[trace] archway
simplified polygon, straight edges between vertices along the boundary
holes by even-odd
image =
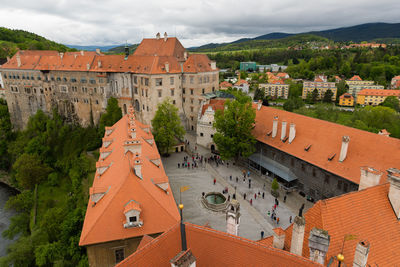
[[[215,151],[215,145],[213,143],[211,146],[211,151]]]

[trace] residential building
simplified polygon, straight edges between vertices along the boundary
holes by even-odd
[[[391,168],[387,170],[387,176],[371,167],[361,167],[360,190],[336,197],[319,201],[305,213],[304,217],[296,217],[295,222],[284,231],[280,228],[274,229],[277,237],[272,236],[259,241],[262,244],[276,247],[277,241],[281,241],[283,250],[290,251],[296,250],[298,255],[307,258],[321,258],[315,255],[315,249],[319,250],[318,254],[323,256],[320,263],[325,266],[333,262],[332,266],[337,266],[337,258],[340,253],[343,257],[342,266],[396,266],[400,261],[400,226],[399,222],[400,216],[400,169]],[[323,234],[318,234],[319,238],[315,238],[315,229],[321,229]],[[388,182],[379,185],[379,180],[387,180]],[[298,225],[298,221],[305,223]]]
[[[284,80],[290,78],[289,74],[284,72],[280,72],[275,75],[280,79]]]
[[[386,44],[368,43],[363,43],[359,44],[351,44],[347,46],[343,46],[342,49],[359,48],[386,48],[387,46]]]
[[[391,81],[391,89],[400,89],[400,75],[393,77]]]
[[[259,89],[260,89],[264,90],[265,96],[270,96],[275,99],[278,98],[284,99],[288,99],[289,91],[289,85],[284,83],[284,81],[280,79],[276,80],[272,80],[268,82],[270,83],[264,84],[259,84]]]
[[[240,71],[256,71],[257,69],[256,62],[240,62]]]
[[[227,90],[228,88],[232,88],[233,86],[230,82],[224,81],[219,84],[219,89],[222,90]]]
[[[380,85],[376,85],[375,86],[374,81],[366,81],[362,80],[360,76],[356,75],[354,75],[351,79],[347,80],[346,79],[346,83],[349,87],[349,91],[347,91],[351,94],[356,98],[358,93],[362,90],[365,89],[384,89],[384,86]]]
[[[257,140],[256,153],[249,157],[248,165],[263,174],[267,173],[276,178],[283,184],[296,187],[299,191],[315,200],[328,198],[348,192],[357,190],[360,182],[360,166],[372,166],[377,170],[382,172],[393,167],[399,168],[400,156],[398,152],[400,145],[399,139],[389,137],[297,114],[264,106],[260,104],[253,104],[256,109],[256,121],[253,134]],[[386,182],[383,178],[381,182]]]
[[[75,52],[59,53],[55,51],[20,51],[10,60],[1,67],[0,71],[4,80],[6,95],[12,121],[16,128],[24,128],[30,116],[40,109],[49,114],[54,107],[69,120],[85,125],[89,125],[92,119],[96,125],[107,104],[107,100],[111,97],[117,98],[124,115],[127,113],[127,107],[131,105],[135,108],[137,119],[146,124],[150,124],[157,109],[157,105],[168,97],[179,110],[182,121],[187,130],[195,130],[198,111],[201,103],[203,94],[218,90],[218,70],[215,62],[210,61],[206,55],[197,54],[189,55],[176,37],[169,37],[165,33],[163,39],[158,33],[155,38],[144,39],[131,56],[127,50],[125,55],[104,55],[99,52]]]
[[[339,105],[342,106],[347,106],[351,107],[354,106],[354,98],[351,94],[347,93],[344,93],[344,94],[340,96],[339,101]]]
[[[249,93],[249,84],[246,80],[242,80],[240,79],[234,84],[233,88],[235,88],[247,94]]]
[[[86,247],[90,266],[113,266],[134,252],[145,235],[155,237],[174,226],[179,220],[179,213],[158,151],[152,134],[150,130],[150,125],[146,125],[136,120],[132,106],[121,119],[111,127],[106,127],[99,159],[96,165],[96,171],[93,183],[90,189],[90,196],[79,244]]]
[[[332,91],[333,95],[332,97],[332,101],[335,101],[336,99],[337,90],[336,85],[334,82],[327,82],[326,77],[324,76],[317,76],[314,81],[304,81],[303,84],[302,99],[306,99],[308,95],[313,93],[314,89],[318,91],[318,99],[323,99],[323,98],[325,94],[328,90]]]
[[[257,68],[259,72],[265,72],[269,71],[276,72],[284,71],[288,67],[284,65],[273,64],[269,65],[257,65]]]
[[[357,104],[364,105],[370,105],[375,106],[380,104],[389,96],[395,96],[400,99],[400,90],[396,90],[378,89],[363,89],[358,93],[357,98]]]
[[[193,267],[196,266],[322,266],[311,260],[288,252],[280,249],[272,248],[271,246],[213,229],[209,227],[196,225],[187,223],[177,224],[155,239],[147,238],[143,238],[140,249],[118,265],[118,267],[133,266],[141,267],[154,266],[174,266],[178,267],[189,266]]]

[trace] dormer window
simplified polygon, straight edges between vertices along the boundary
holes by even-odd
[[[131,200],[125,204],[124,213],[126,220],[123,225],[124,227],[125,228],[140,227],[143,225],[143,221],[140,220],[140,216],[141,212],[140,203],[134,200]]]

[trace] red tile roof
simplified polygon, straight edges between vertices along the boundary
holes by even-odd
[[[343,253],[345,259],[344,261],[347,266],[351,266],[354,258],[354,254],[357,243],[362,240],[367,240],[370,244],[370,249],[368,257],[368,264],[372,266],[396,266],[400,261],[400,255],[398,252],[400,249],[400,224],[388,198],[389,184],[387,183],[359,191],[353,192],[329,199],[319,201],[310,209],[306,212],[305,217],[306,224],[304,237],[303,252],[303,257],[309,257],[308,239],[311,229],[315,227],[326,230],[330,236],[330,243],[327,255],[327,260],[341,252],[344,237],[351,234],[355,239],[345,241]],[[290,249],[291,238],[293,225],[286,229],[285,245],[285,249]]]
[[[224,81],[220,83],[219,86],[224,88],[227,87],[225,88],[230,87],[234,86],[230,83],[226,81]]]
[[[203,116],[205,112],[208,108],[209,107],[211,107],[214,111],[219,110],[224,110],[225,99],[210,99],[210,102],[207,104],[205,104],[203,105],[201,115]]]
[[[357,75],[355,75],[349,80],[352,81],[362,81],[361,77]]]
[[[150,160],[161,159],[155,143],[151,144],[145,140],[153,139],[151,132],[146,132],[147,126],[133,119],[133,115],[126,115],[113,126],[107,128],[103,141],[112,140],[111,144],[107,145],[107,150],[113,150],[104,160],[100,158],[96,165],[99,168],[104,167],[108,168],[103,172],[99,169],[97,170],[90,193],[102,192],[107,188],[103,197],[96,204],[91,198],[89,201],[79,244],[83,246],[117,240],[164,232],[179,221],[179,215],[171,189],[169,185],[165,191],[156,185],[160,182],[168,182],[162,163],[156,165]],[[139,141],[141,145],[139,152],[142,169],[141,178],[136,175],[134,169],[136,156],[129,152],[125,152],[125,141]],[[124,228],[126,218],[124,213],[131,209],[141,211],[139,218],[144,224],[140,227]],[[132,140],[127,131],[131,128],[136,128],[136,138]],[[111,133],[107,136],[107,130],[113,129]]]
[[[257,140],[287,153],[355,183],[358,184],[360,179],[360,166],[369,166],[384,172],[386,170],[393,167],[400,168],[400,140],[395,138],[388,137],[333,123],[269,107],[263,106],[258,111],[256,103],[253,105],[256,110],[256,122],[253,133]],[[281,131],[281,123],[284,119],[289,124],[294,122],[296,129],[296,136],[292,143],[280,141]],[[347,157],[343,162],[339,162],[339,158],[343,136],[350,136],[350,141],[348,147]],[[279,121],[277,135],[274,139],[266,134],[272,131],[273,118],[278,115]],[[336,157],[329,162],[328,157],[336,152]],[[307,152],[304,148],[310,145],[312,146]]]
[[[285,84],[283,80],[279,79],[277,80],[273,80],[269,82],[272,84]]]
[[[235,84],[235,85],[239,85],[239,86],[243,84],[247,84],[249,83],[245,80],[239,79],[241,80],[238,80]]]
[[[257,242],[205,227],[191,224],[185,222],[186,228],[187,246],[191,251],[196,260],[196,266],[297,266],[321,266],[307,259],[282,250],[276,249]],[[170,266],[170,260],[176,256],[181,250],[180,228],[178,224],[167,231],[130,256],[118,265],[119,267],[128,266]]]
[[[176,37],[168,37],[166,41],[162,38],[159,39],[155,38],[143,39],[139,46],[136,49],[133,55],[140,56],[172,56],[177,58],[178,60],[183,61],[184,59],[184,55],[185,49],[180,42]]]
[[[358,94],[358,95],[373,96],[396,96],[400,97],[400,90],[396,90],[380,89],[362,89]]]
[[[346,99],[344,98],[348,99],[346,98],[354,99],[354,98],[351,94],[347,93],[345,93],[339,97],[341,98],[339,99]]]

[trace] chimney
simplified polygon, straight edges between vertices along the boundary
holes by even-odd
[[[370,167],[360,167],[361,173],[359,185],[359,189],[357,190],[360,190],[377,185],[379,184],[381,176],[382,176],[382,172]]]
[[[80,53],[83,57],[84,56],[84,52],[85,51],[81,50]]]
[[[339,162],[343,162],[346,158],[347,154],[348,146],[350,139],[350,137],[348,136],[343,136],[342,139],[342,144],[340,153]]]
[[[159,31],[156,35],[156,38],[157,40],[160,39],[160,35]]]
[[[211,68],[212,70],[216,70],[216,63],[217,62],[213,61],[211,63]]]
[[[294,220],[292,234],[291,246],[290,251],[291,253],[296,254],[302,256],[302,251],[304,239],[305,225],[305,221],[304,217],[296,216]]]
[[[16,55],[17,65],[19,68],[21,65],[21,61],[19,53]]]
[[[99,55],[100,55],[101,52],[99,48],[96,48],[96,54]]]
[[[388,174],[388,179],[390,183],[389,194],[389,200],[393,208],[396,215],[397,219],[400,219],[400,170],[395,168],[391,168],[387,170]]]
[[[87,70],[90,70],[90,64],[88,63],[86,64]]]
[[[129,56],[129,48],[127,44],[126,43],[124,50],[125,48],[125,59],[124,57],[125,61]]]
[[[273,125],[272,134],[272,138],[276,138],[275,137],[277,133],[278,122],[278,118],[276,115],[273,120]]]
[[[323,265],[325,264],[326,256],[329,247],[330,241],[330,237],[327,231],[320,229],[314,227],[311,231],[310,234],[308,241],[309,239],[310,260],[311,260],[320,264]]]
[[[167,61],[165,64],[165,69],[168,74],[169,72],[169,64]]]
[[[284,248],[285,234],[284,230],[283,229],[279,227],[274,229],[273,230],[275,234],[273,238],[273,247],[275,248],[282,249]]]
[[[102,66],[102,64],[101,60],[98,60],[98,68],[101,68]]]
[[[182,251],[177,254],[174,258],[170,260],[171,266],[172,267],[195,267],[196,265],[196,260],[189,247],[186,251]]]
[[[226,211],[227,231],[227,233],[234,235],[238,235],[238,231],[240,222],[240,204],[237,200],[233,199],[231,200],[229,204]]]
[[[63,59],[64,53],[62,52],[59,53],[61,59]]]
[[[257,105],[257,110],[260,110],[262,106],[262,101],[260,100],[258,100]]]
[[[292,142],[295,138],[296,132],[295,125],[294,123],[290,123],[289,138],[289,144],[292,143]]]
[[[10,60],[10,57],[8,55],[7,57],[7,62],[11,61]]]
[[[353,267],[363,267],[367,266],[367,263],[370,245],[368,241],[364,240],[365,241],[361,241],[357,244],[354,256],[353,265]]]
[[[188,57],[188,54],[186,50],[184,53],[184,60],[186,61]]]
[[[164,34],[164,41],[167,41],[168,37],[166,31]]]
[[[287,123],[286,121],[282,121],[281,137],[281,140],[284,140],[286,136],[286,127]]]

